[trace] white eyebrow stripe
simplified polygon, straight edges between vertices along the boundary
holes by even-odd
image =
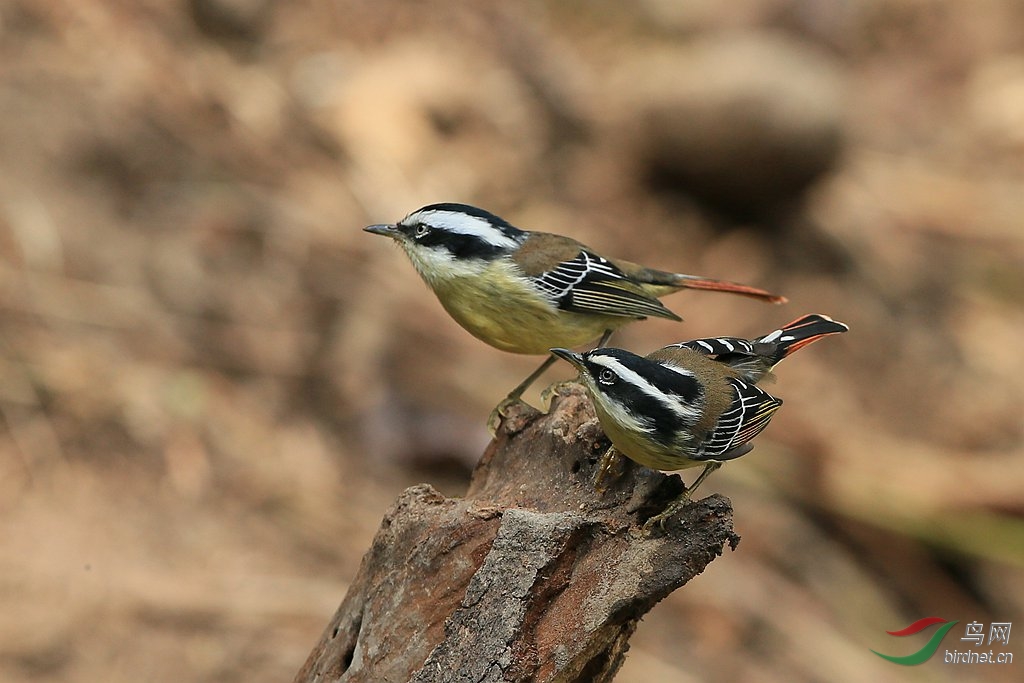
[[[691,371],[674,363],[666,361],[662,361],[660,365],[681,375],[692,378],[697,376]]]
[[[422,212],[416,217],[428,225],[453,233],[478,237],[487,243],[495,247],[510,248],[517,246],[518,242],[513,238],[508,236],[484,218],[479,217],[456,211],[433,210]]]
[[[659,390],[640,374],[620,363],[617,359],[602,355],[596,355],[589,358],[591,362],[611,370],[617,374],[621,379],[637,387],[644,393],[657,400],[682,418],[691,422],[695,422],[700,418],[701,412],[699,406],[691,405],[681,398],[674,399]],[[692,373],[678,368],[670,368],[685,375],[693,377]]]

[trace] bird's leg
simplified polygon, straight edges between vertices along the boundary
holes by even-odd
[[[541,365],[522,382],[510,392],[506,398],[499,404],[499,408],[504,405],[518,400],[526,390],[558,359],[553,355],[549,355]]]
[[[553,355],[549,355],[541,365],[515,388],[493,409],[488,418],[487,422],[488,428],[492,435],[496,434],[497,430],[502,418],[506,416],[506,412],[509,406],[520,400],[522,395],[558,358]]]
[[[664,528],[665,519],[666,520],[684,507],[688,502],[693,494],[700,485],[710,474],[718,469],[722,466],[722,462],[710,462],[705,465],[703,470],[691,486],[686,489],[683,494],[668,504],[664,511],[652,517],[645,522],[643,526],[644,531],[648,531],[655,523]]]
[[[502,411],[504,407],[521,398],[522,395],[558,358],[551,353],[540,366],[509,393],[505,399],[498,405],[498,412],[503,414]],[[599,348],[603,347],[613,333],[613,329],[607,329],[600,338],[595,348]]]
[[[689,488],[688,487],[684,494],[686,497],[690,497],[707,477],[722,466],[722,462],[708,462],[705,466],[702,472]]]
[[[558,358],[553,355],[549,355],[542,364],[507,395],[492,411],[487,421],[488,428],[492,435],[496,433],[502,417],[505,417],[507,408],[520,399],[523,394]],[[613,329],[606,329],[595,348],[602,348],[613,333]]]
[[[603,494],[608,487],[604,484],[605,478],[609,476],[613,479],[619,478],[622,474],[624,467],[624,457],[612,446],[607,449],[600,460],[594,483],[594,488],[599,494]]]

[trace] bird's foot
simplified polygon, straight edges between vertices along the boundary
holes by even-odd
[[[504,424],[505,432],[512,433],[520,431],[528,421],[537,415],[538,411],[517,397],[509,396],[502,400],[491,412],[487,421],[487,427],[492,437],[497,435],[499,429]]]
[[[574,378],[573,380],[564,380],[552,383],[542,390],[540,396],[545,411],[549,411],[551,402],[555,396],[561,394],[563,389],[569,386],[579,384]]]
[[[625,459],[623,455],[617,451],[614,447],[609,447],[599,461],[594,483],[594,489],[602,496],[609,486],[604,480],[609,477],[613,480],[617,479],[622,476],[625,468]]]
[[[685,507],[689,503],[690,499],[691,490],[687,490],[681,496],[670,502],[662,512],[650,518],[644,523],[642,528],[644,532],[649,534],[653,526],[656,524],[663,530],[665,529],[665,524],[667,520]]]

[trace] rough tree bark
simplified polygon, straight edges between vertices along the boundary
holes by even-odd
[[[735,548],[730,501],[716,494],[688,506],[662,530],[646,535],[637,526],[683,490],[680,479],[631,465],[601,496],[592,488],[596,464],[607,443],[583,389],[577,384],[557,385],[548,415],[517,404],[478,463],[465,498],[448,499],[426,484],[407,489],[387,513],[349,591],[296,678],[296,683],[326,682],[529,681],[543,682],[610,681],[621,665],[637,621],[660,600],[698,574],[729,544]]]

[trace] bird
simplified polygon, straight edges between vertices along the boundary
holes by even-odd
[[[683,507],[702,482],[724,463],[747,454],[753,447],[751,440],[765,428],[783,402],[756,385],[774,378],[773,368],[792,353],[824,337],[848,331],[849,327],[824,315],[810,313],[755,339],[724,337],[697,339],[667,346],[643,356],[609,346],[578,354],[566,348],[552,348],[550,353],[571,363],[581,372],[579,376],[592,399],[599,422],[612,444],[599,469],[598,480],[610,467],[611,459],[619,453],[648,468],[672,471],[703,465],[703,471],[683,494],[644,524],[645,529],[663,522]]]
[[[701,289],[738,294],[774,303],[785,303],[785,298],[751,286],[704,277],[660,271],[623,260],[609,258],[568,236],[519,229],[505,220],[481,208],[459,203],[434,203],[415,210],[396,223],[368,225],[364,231],[391,238],[404,250],[418,273],[435,294],[448,314],[473,336],[500,350],[527,355],[548,354],[551,347],[576,347],[597,340],[602,347],[615,329],[635,321],[654,316],[679,321],[680,317],[661,304],[658,298],[681,289]],[[515,400],[557,360],[551,354],[542,365],[509,393],[503,404]]]

